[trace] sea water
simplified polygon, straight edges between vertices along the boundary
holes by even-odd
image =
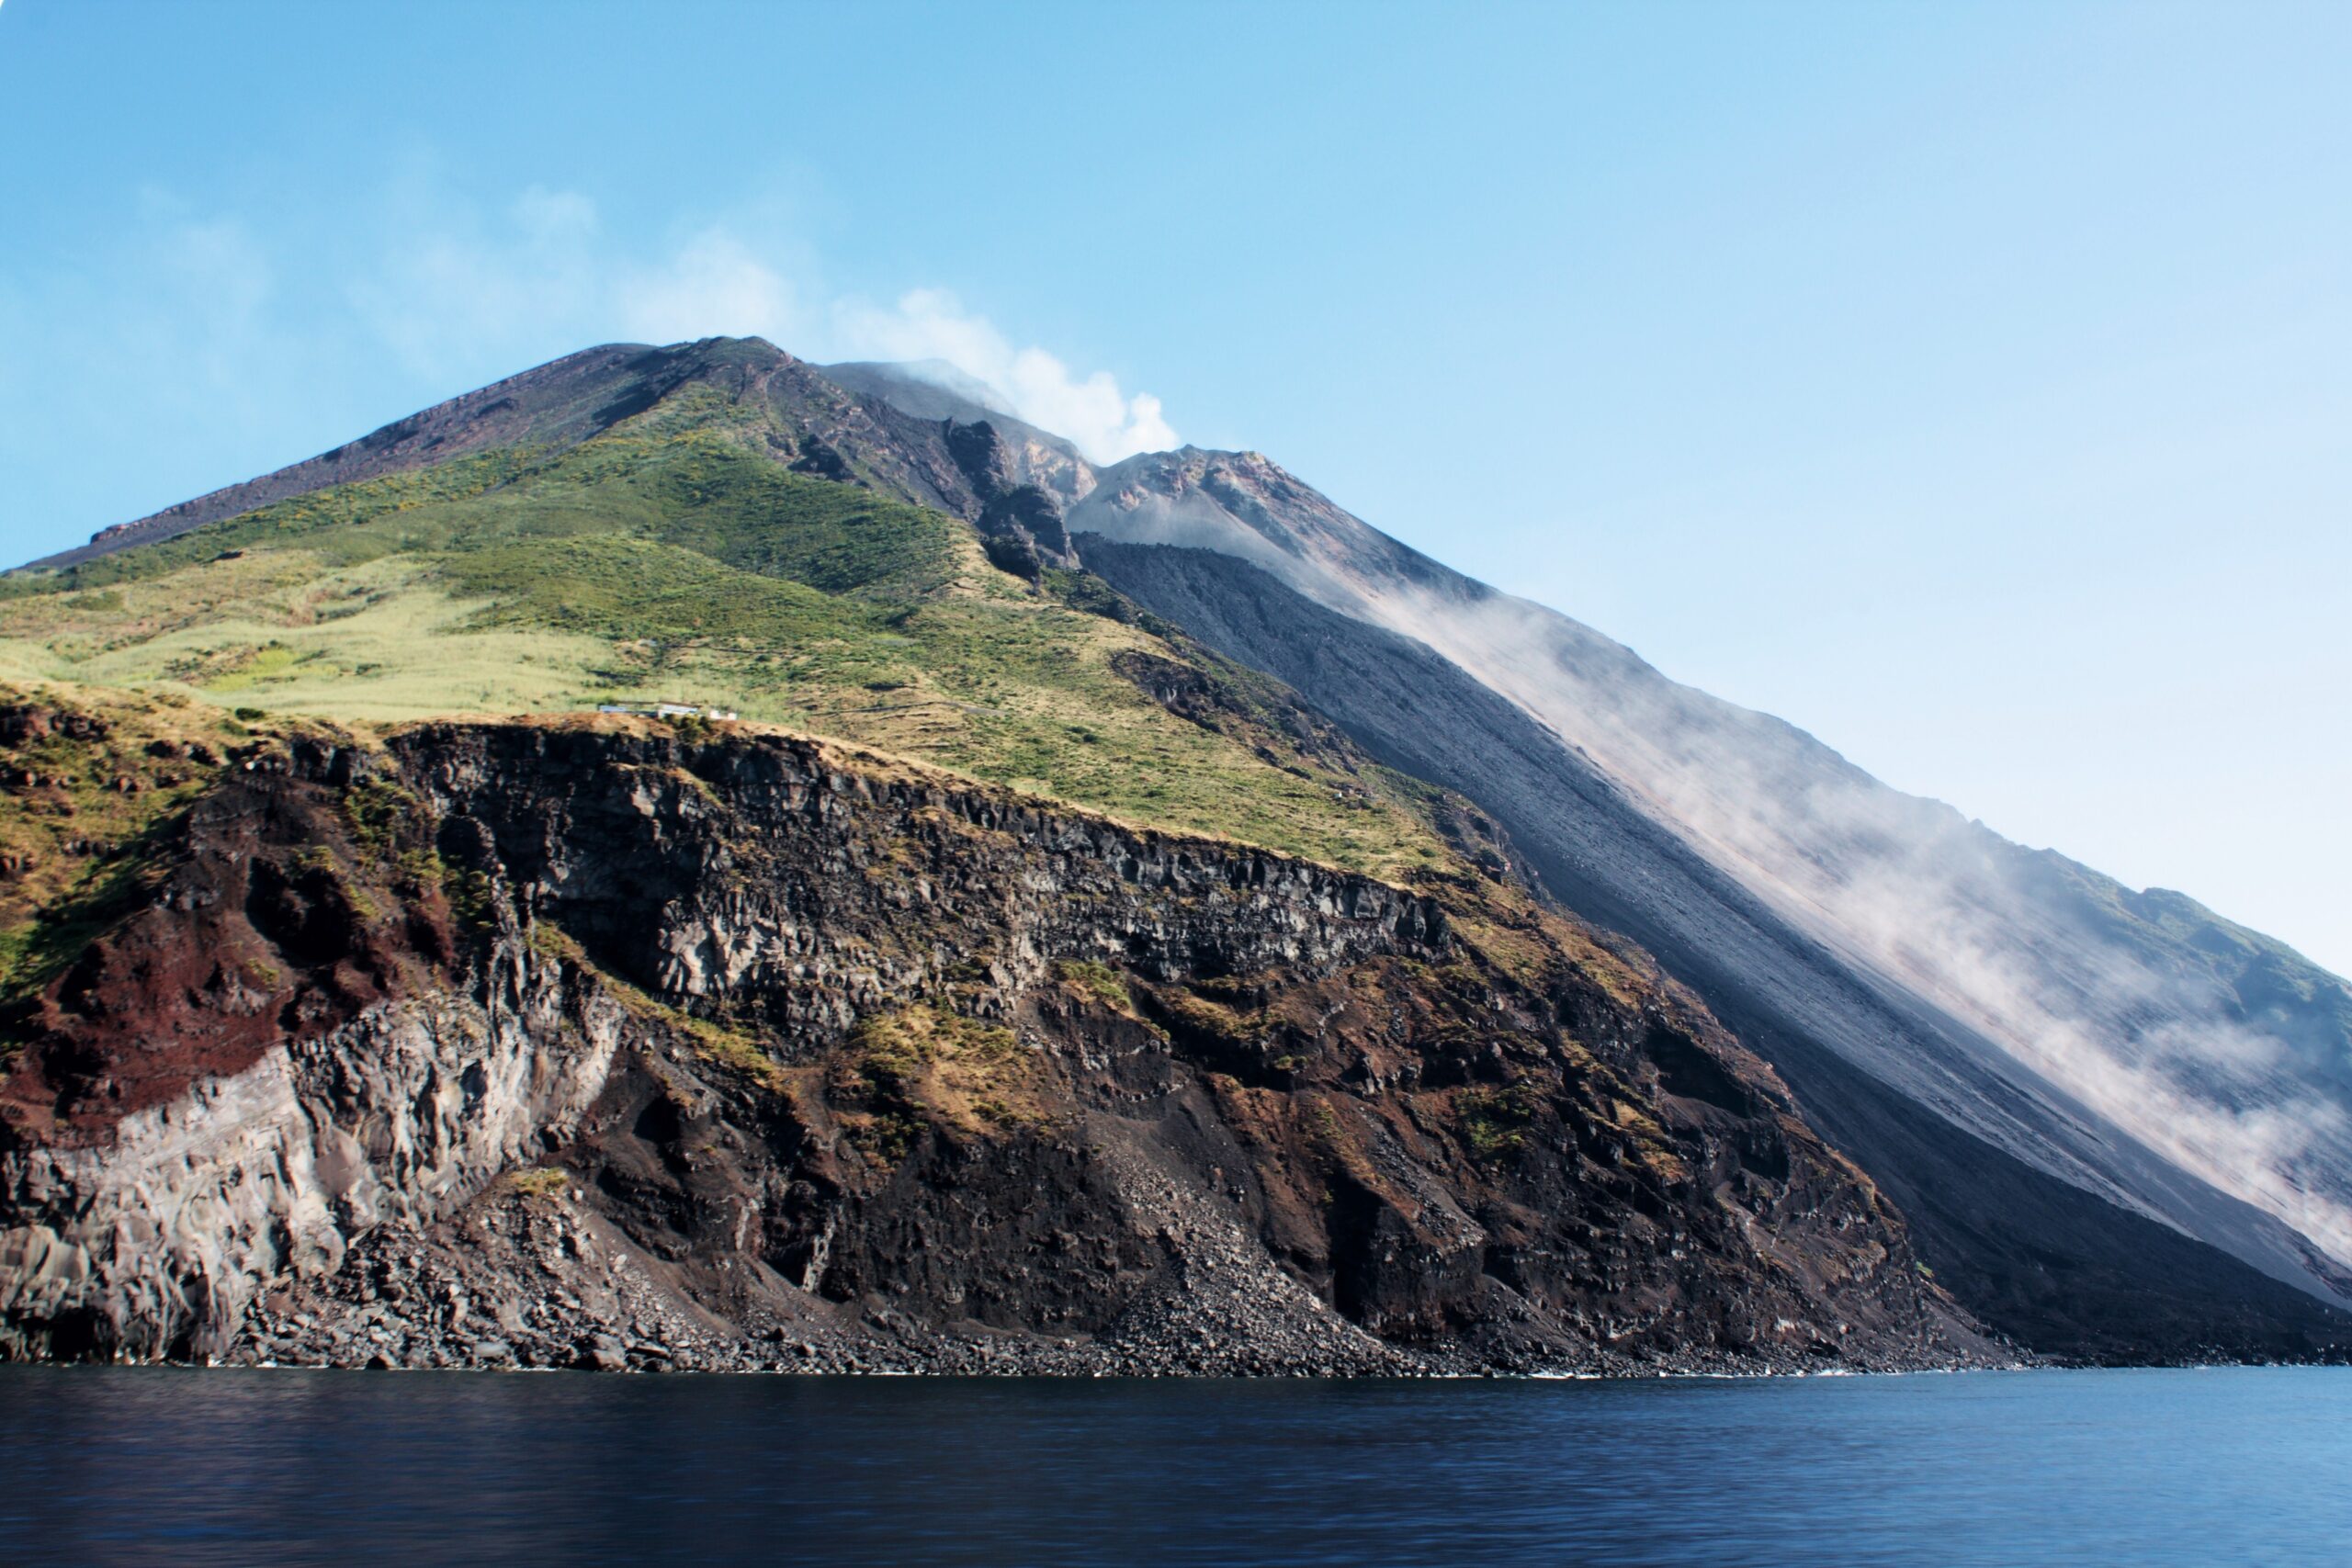
[[[1052,1381],[0,1368],[0,1561],[31,1563],[982,1563],[2352,1564],[2352,1370],[2090,1371],[1747,1381],[1563,1382]]]

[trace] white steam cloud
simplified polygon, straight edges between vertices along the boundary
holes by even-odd
[[[763,263],[749,246],[723,230],[712,229],[695,235],[655,267],[624,275],[618,282],[619,315],[629,336],[661,344],[713,335],[758,335],[792,349],[807,319],[795,287],[779,271]]]
[[[1002,392],[1022,419],[1069,439],[1095,462],[1113,462],[1138,452],[1172,448],[1179,444],[1157,398],[1144,392],[1126,397],[1107,371],[1080,377],[1055,356],[1036,347],[1017,347],[987,319],[966,311],[953,295],[936,288],[908,291],[888,310],[849,299],[835,306],[836,338],[854,357],[893,360],[941,359]]]
[[[758,335],[810,360],[943,360],[1001,392],[1013,413],[1069,439],[1098,463],[1179,444],[1157,397],[1126,393],[1105,370],[1081,374],[1042,347],[1024,345],[941,288],[912,288],[886,307],[854,296],[832,296],[813,281],[814,264],[784,243],[762,244],[725,222],[695,229],[650,254],[633,254],[606,232],[593,201],[577,193],[533,187],[489,223],[461,209],[429,213],[345,290],[349,302],[371,331],[414,369],[444,378],[481,373],[485,348],[515,345],[494,367],[503,375],[537,357],[615,337],[664,343],[714,335]]]

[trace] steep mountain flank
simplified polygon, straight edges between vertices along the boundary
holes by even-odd
[[[77,566],[0,578],[0,674],[161,690],[240,708],[375,721],[683,701],[849,739],[1149,822],[1238,838],[1385,875],[1442,862],[1448,853],[1421,819],[1420,789],[1311,740],[1260,677],[1170,643],[1097,581],[1067,571],[1068,538],[987,425],[921,427],[969,485],[967,519],[805,474],[740,435],[741,405],[704,389],[678,398],[552,457],[499,448],[417,471],[320,491]],[[1219,724],[1170,711],[1138,686],[1129,671],[1172,659],[1229,703]]]
[[[1459,791],[1494,814],[1546,892],[1594,921],[1640,941],[1784,1075],[1816,1125],[1880,1182],[1910,1218],[1922,1253],[1961,1299],[1997,1329],[2051,1353],[2109,1359],[2295,1356],[2345,1337],[2346,1320],[2302,1294],[2118,1203],[2130,1201],[2098,1168],[2076,1164],[2064,1181],[1953,1122],[1980,1104],[1998,1107],[2015,1127],[2085,1117],[2079,1107],[2020,1097],[1977,1055],[1947,1049],[1944,1023],[1858,981],[1829,954],[1644,813],[1552,731],[1425,647],[1321,607],[1254,566],[1213,551],[1117,544],[1090,534],[1080,544],[1092,569],[1218,648],[1298,689],[1386,764]],[[2140,1181],[2244,1229],[2278,1234],[2277,1223],[2142,1159]],[[1902,1054],[1908,1092],[1863,1071],[1828,1043],[1888,1042]],[[2051,1137],[2045,1161],[2065,1146]]]
[[[119,919],[13,1003],[18,1047],[0,1097],[0,1342],[17,1356],[181,1355],[341,1362],[1269,1371],[1951,1364],[1986,1354],[1916,1264],[1895,1213],[1802,1124],[1772,1075],[1656,975],[1552,918],[1511,917],[1468,884],[1421,894],[1248,847],[1152,832],[797,737],[610,721],[419,726],[383,739],[301,727],[221,752],[196,798],[117,845]],[[153,715],[30,704],[44,728],[132,733]]]
[[[1121,542],[1204,549],[1249,563],[1323,608],[1423,647],[1558,739],[1563,777],[1589,773],[1823,954],[1812,981],[1744,964],[1727,979],[1736,989],[1805,988],[1811,1039],[1970,1134],[2131,1211],[2178,1227],[2327,1301],[2343,1303],[2352,1232],[2352,989],[2285,949],[2172,895],[2135,895],[2060,857],[2024,852],[1943,806],[1891,791],[1795,728],[1669,682],[1625,649],[1566,618],[1462,577],[1379,535],[1259,455],[1187,451],[1137,457],[1105,470],[1067,525]],[[1588,913],[1613,921],[1602,903],[1679,918],[1645,873],[1612,872]],[[1420,721],[1435,735],[1450,721],[1442,705],[1422,705]],[[1319,706],[1340,700],[1328,690],[1302,687]]]

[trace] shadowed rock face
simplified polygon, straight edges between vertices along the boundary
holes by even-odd
[[[1004,570],[1035,581],[1045,564],[1069,569],[1079,565],[1063,525],[1061,503],[1055,492],[1037,483],[1023,480],[1023,465],[991,421],[959,423],[950,418],[944,426],[945,442],[982,504],[975,523],[992,562]]]
[[[1070,442],[1017,418],[994,390],[938,360],[906,365],[864,362],[834,364],[817,367],[826,378],[843,388],[923,421],[968,426],[985,425],[993,430],[1004,446],[1008,485],[1034,484],[1050,493],[1064,507],[1086,494],[1096,484],[1096,470]]]
[[[681,736],[642,726],[432,725],[366,751],[323,733],[256,748],[159,840],[156,896],[40,995],[9,1077],[0,1168],[0,1342],[14,1355],[195,1355],[345,1362],[874,1366],[1064,1371],[1954,1364],[1988,1353],[1915,1264],[1901,1219],[1800,1122],[1773,1076],[1655,975],[1554,920],[1491,935],[1475,887],[1421,894],[1243,847],[1144,831],[784,736]]]

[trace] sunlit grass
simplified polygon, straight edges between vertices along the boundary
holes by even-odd
[[[176,693],[228,706],[379,723],[443,715],[547,713],[660,697],[738,710],[747,718],[841,738],[1148,823],[1240,840],[1393,876],[1447,860],[1407,800],[1301,760],[1280,733],[1223,734],[1168,713],[1109,667],[1120,649],[1173,651],[1142,628],[1077,609],[987,565],[973,534],[956,520],[801,475],[706,431],[605,438],[554,460],[503,452],[308,496],[49,577],[8,579],[0,601],[0,673]]]

